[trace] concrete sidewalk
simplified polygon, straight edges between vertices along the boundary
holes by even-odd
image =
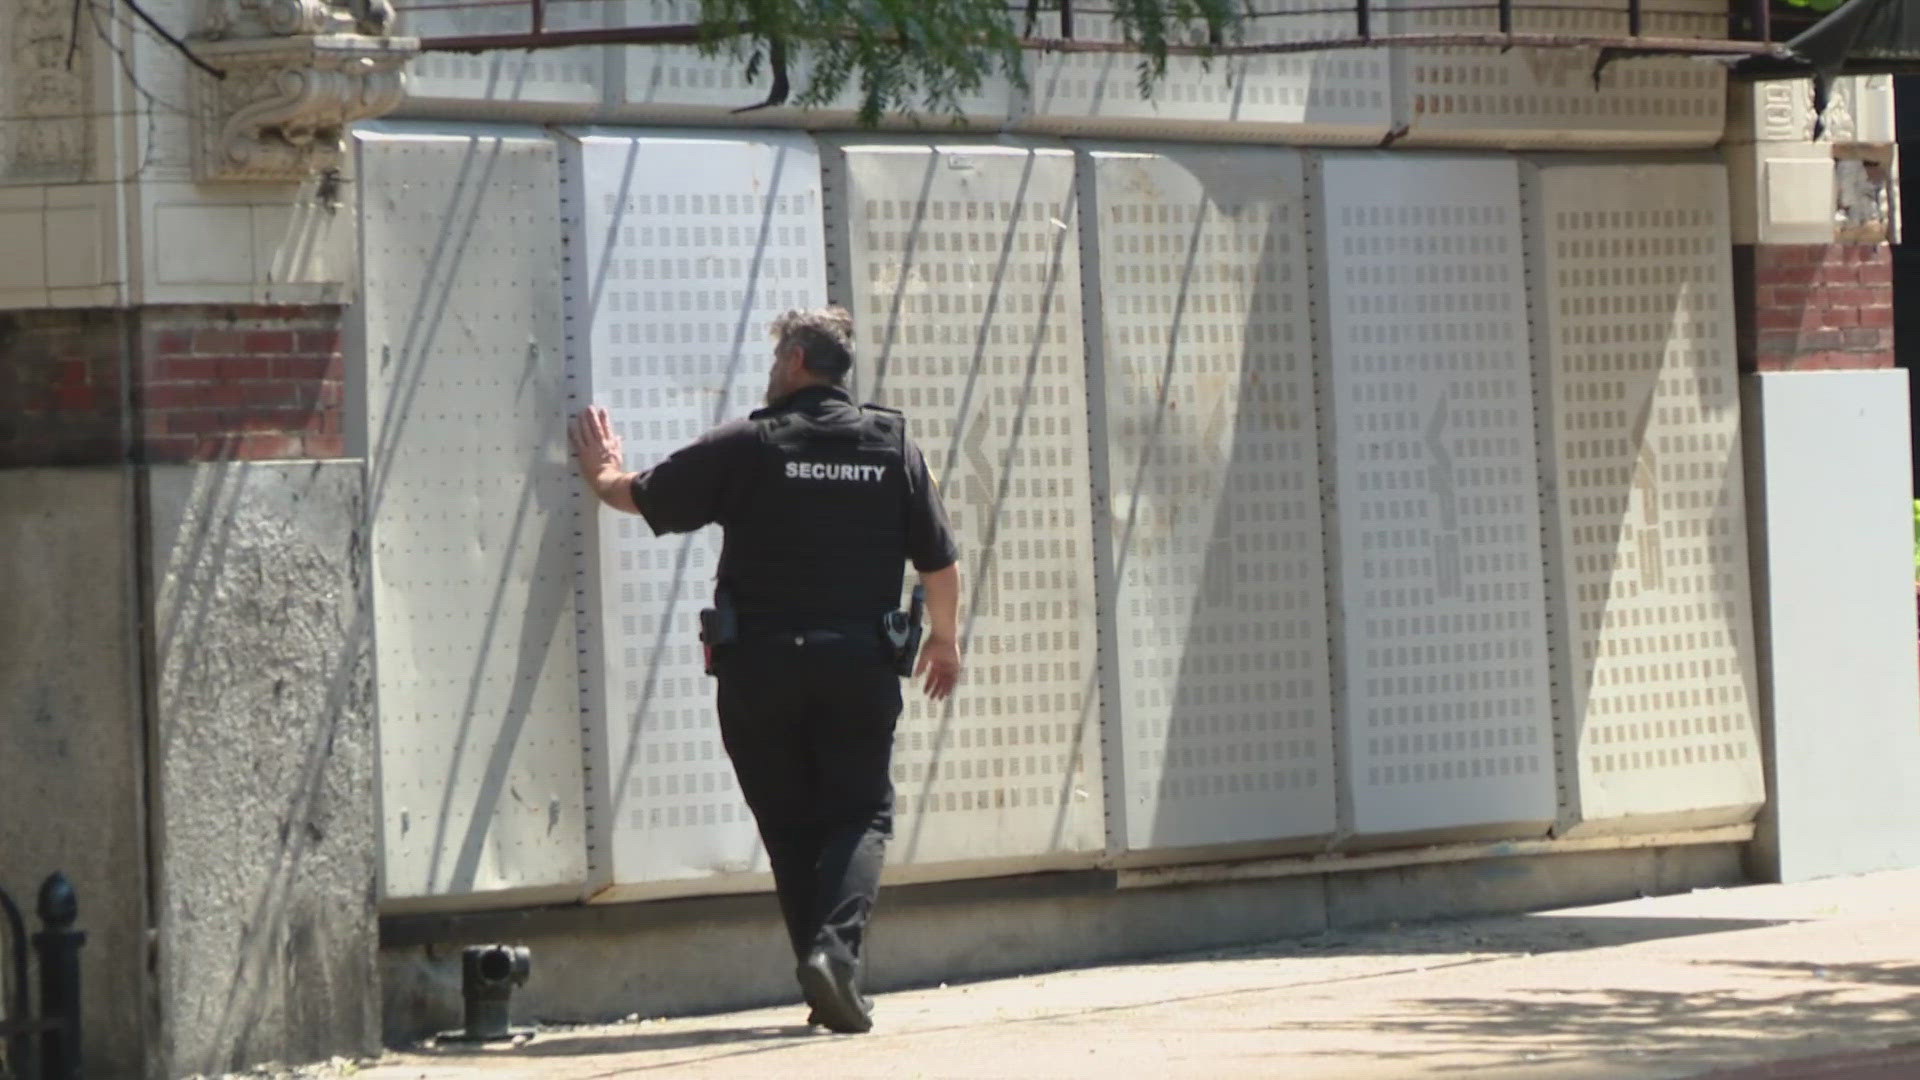
[[[1729,1080],[1920,1078],[1920,870],[1794,885],[1726,889],[1530,915],[1329,934],[1260,948],[881,995],[874,1032],[860,1037],[808,1034],[803,1007],[545,1031],[523,1046],[486,1051],[425,1047],[392,1055],[357,1074],[365,1080],[603,1080],[626,1077],[1291,1077],[1336,1080],[1474,1076],[1475,1080],[1590,1080],[1724,1075]]]

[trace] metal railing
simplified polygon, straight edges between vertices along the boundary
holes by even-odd
[[[77,897],[66,875],[56,872],[44,881],[38,893],[37,915],[43,928],[29,937],[21,910],[4,890],[0,890],[0,915],[5,921],[5,954],[10,960],[4,986],[0,986],[0,1045],[6,1049],[0,1076],[13,1080],[81,1080],[80,950],[87,935],[73,928],[78,912]],[[29,947],[37,957],[39,978],[39,1012],[35,1014],[30,986],[28,957]]]

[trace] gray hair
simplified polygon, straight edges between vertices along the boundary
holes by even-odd
[[[776,340],[776,354],[783,355],[794,349],[800,350],[807,370],[836,382],[841,381],[852,367],[853,322],[851,314],[844,307],[836,306],[807,310],[791,309],[777,317],[771,325],[771,334]]]

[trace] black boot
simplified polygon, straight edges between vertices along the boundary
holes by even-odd
[[[830,956],[825,950],[815,948],[797,968],[796,975],[811,1008],[809,1023],[819,1024],[837,1033],[863,1033],[872,1029],[871,1002],[858,992],[854,963]]]

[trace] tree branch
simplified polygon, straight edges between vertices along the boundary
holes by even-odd
[[[72,7],[69,42],[65,60],[65,68],[71,72],[78,48],[82,9],[87,0],[72,0]]]
[[[121,0],[125,5],[157,36],[180,53],[195,66],[217,79],[226,79],[226,72],[211,65],[197,55],[186,42],[169,31],[141,6],[138,0]]]
[[[768,96],[764,101],[732,110],[735,114],[750,112],[785,104],[790,94],[790,83],[785,40],[776,34],[769,37],[768,45],[769,67],[772,83]],[[753,78],[750,67],[749,79]]]
[[[181,104],[162,97],[142,82],[136,73],[131,55],[113,36],[112,28],[124,28],[129,32],[136,30],[133,21],[118,5],[116,0],[86,0],[87,10],[94,27],[96,40],[110,52],[132,90],[148,103],[149,123],[160,110],[183,116],[190,115],[189,110]],[[102,24],[103,10],[109,22]]]

